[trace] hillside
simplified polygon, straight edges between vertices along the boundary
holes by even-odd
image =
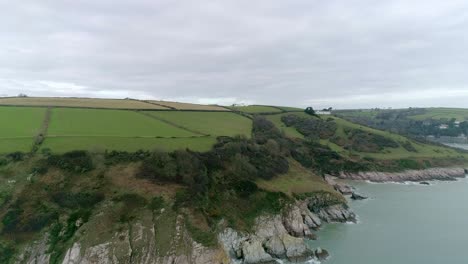
[[[173,103],[160,101],[110,100],[100,107],[98,99],[17,98],[5,100],[4,104],[15,102],[19,105],[0,106],[0,121],[8,125],[0,134],[0,263],[69,263],[90,262],[103,263],[116,260],[123,263],[227,263],[233,258],[249,263],[260,263],[278,258],[296,261],[321,256],[316,252],[306,248],[304,238],[315,238],[314,232],[325,222],[344,222],[356,220],[343,195],[325,180],[325,175],[379,171],[399,172],[410,169],[466,165],[467,154],[445,147],[421,143],[400,135],[356,124],[334,116],[311,116],[295,108],[268,106],[240,106],[229,110],[223,107]]]
[[[468,109],[446,108],[410,108],[406,109],[379,109],[357,110],[350,110],[336,111],[335,113],[339,116],[350,121],[379,129],[386,130],[419,139],[428,139],[433,141],[442,142],[451,138],[464,137],[465,139],[459,139],[464,143],[468,142],[465,137],[468,133]]]

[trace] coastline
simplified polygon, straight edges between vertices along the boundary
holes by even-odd
[[[341,172],[337,177],[341,179],[354,180],[359,180],[375,182],[405,182],[407,181],[418,182],[436,180],[449,181],[453,181],[458,178],[462,178],[466,177],[467,170],[465,168],[457,167],[451,168],[432,168],[420,170],[407,170],[400,172],[380,172],[376,171],[366,172],[349,173],[345,172]]]

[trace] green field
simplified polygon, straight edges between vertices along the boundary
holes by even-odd
[[[278,108],[270,106],[256,105],[250,105],[248,106],[238,106],[230,107],[231,110],[237,111],[254,114],[265,113],[271,113],[280,112],[282,111]]]
[[[141,138],[135,137],[131,138],[125,137],[48,137],[42,145],[42,149],[47,148],[57,153],[62,153],[74,150],[88,150],[92,152],[101,153],[107,150],[131,151],[144,150],[152,150],[171,151],[179,149],[184,149],[188,148],[192,150],[201,151],[208,151],[216,141],[216,138],[212,137],[179,138]]]
[[[2,125],[0,131],[0,153],[7,153],[17,151],[23,151],[25,152],[30,150],[33,144],[34,138],[40,130],[45,114],[46,109],[42,108],[7,107],[0,107],[0,122]]]
[[[170,125],[158,120],[150,118],[137,112],[120,110],[75,109],[67,108],[58,108],[52,110],[51,120],[48,131],[48,136],[61,136],[66,137],[89,136],[129,137],[185,137],[196,136],[196,134],[190,132]]]
[[[454,118],[459,121],[463,121],[468,120],[468,109],[446,108],[427,108],[425,114],[410,116],[411,119],[419,120],[432,119],[449,119]]]
[[[160,119],[165,120],[179,126],[185,127],[191,130],[199,132],[203,134],[214,136],[228,136],[243,135],[250,136],[252,127],[252,120],[237,114],[228,112],[189,112],[167,111],[152,111],[147,113]]]

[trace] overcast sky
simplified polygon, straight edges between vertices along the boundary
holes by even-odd
[[[113,0],[24,0],[18,1],[0,0],[0,96],[25,93],[31,96],[78,96],[89,97],[159,99],[222,104],[245,103],[344,108],[431,106],[447,106],[468,107],[468,1],[416,0],[383,1],[369,0],[255,0],[180,1],[176,0],[121,1]]]

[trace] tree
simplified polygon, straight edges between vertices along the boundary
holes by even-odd
[[[304,112],[310,115],[316,115],[316,114],[315,110],[311,107],[307,107]]]

